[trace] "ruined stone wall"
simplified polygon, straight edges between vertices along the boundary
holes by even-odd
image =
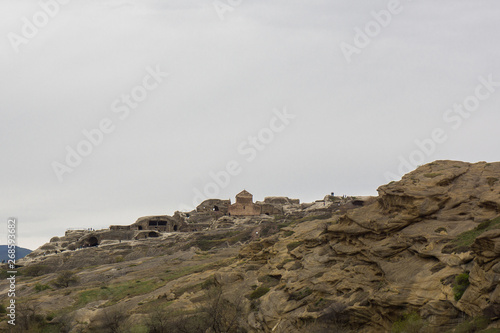
[[[262,206],[251,203],[247,204],[243,204],[239,202],[234,204],[229,207],[229,214],[232,216],[251,216],[260,215],[261,213],[261,207]]]
[[[173,232],[180,231],[181,228],[185,223],[177,220],[169,216],[152,216],[148,217],[144,217],[137,220],[131,227],[132,230],[140,230],[138,231],[146,230],[150,230],[162,232]]]
[[[279,215],[283,214],[283,210],[280,208],[274,205],[270,204],[261,204],[261,214],[272,215]]]

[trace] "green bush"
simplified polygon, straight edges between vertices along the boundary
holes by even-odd
[[[271,290],[267,287],[261,287],[263,286],[259,287],[252,292],[249,297],[252,300],[254,300],[259,298],[263,296],[269,292]]]
[[[460,274],[455,277],[455,281],[453,286],[453,290],[455,301],[459,301],[470,284],[469,279],[469,274],[467,273],[464,273]]]

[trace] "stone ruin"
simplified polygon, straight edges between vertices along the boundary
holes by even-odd
[[[63,252],[67,250],[72,250],[126,241],[140,240],[161,237],[162,233],[183,232],[192,232],[222,228],[230,228],[239,224],[256,224],[261,223],[263,219],[269,219],[273,216],[280,215],[291,216],[299,218],[311,215],[321,215],[328,214],[338,210],[341,204],[346,207],[363,205],[363,198],[343,198],[327,196],[322,200],[318,200],[312,203],[300,203],[300,199],[291,199],[287,197],[267,197],[262,201],[253,202],[253,195],[245,190],[236,195],[236,202],[232,205],[231,200],[209,199],[202,202],[192,212],[182,212],[176,211],[173,216],[164,215],[139,217],[132,225],[111,225],[109,229],[95,230],[91,229],[73,230],[67,230],[64,237],[54,237],[58,241],[51,241],[35,251],[45,254]]]

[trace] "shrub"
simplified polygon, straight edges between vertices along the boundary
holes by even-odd
[[[455,301],[459,301],[470,284],[469,279],[469,274],[467,273],[463,273],[458,275],[455,277],[455,282],[453,286],[453,290]]]
[[[259,287],[252,292],[249,297],[252,300],[254,300],[259,298],[263,296],[269,292],[271,290],[267,287],[261,287],[263,286]]]
[[[59,273],[57,277],[53,282],[52,280],[52,284],[58,288],[66,288],[70,286],[71,285],[77,284],[79,280],[78,276],[76,276],[74,272],[70,271],[64,271],[60,273]]]
[[[54,238],[53,236],[50,240],[50,243],[52,243],[60,241],[60,238],[56,236]]]
[[[7,312],[6,307],[2,304],[0,304],[0,313],[2,313],[2,314]]]
[[[37,283],[34,288],[36,292],[40,292],[45,290],[50,289],[50,286],[38,283]]]
[[[91,331],[106,332],[110,332],[114,333],[123,332],[124,325],[127,318],[127,315],[123,308],[115,307],[113,308],[106,308],[99,312],[100,313],[91,320],[90,327]]]
[[[68,250],[72,250],[70,251],[76,250],[76,248],[75,244],[70,244],[67,246]]]

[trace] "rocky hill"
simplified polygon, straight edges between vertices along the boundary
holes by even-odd
[[[18,328],[24,325],[29,332],[388,332],[500,332],[500,163],[468,163],[453,161],[437,161],[418,168],[398,181],[379,187],[379,197],[365,199],[328,197],[319,202],[298,206],[279,215],[241,218],[215,217],[204,230],[184,232],[162,232],[156,237],[141,239],[132,238],[109,240],[96,246],[73,250],[68,246],[89,236],[72,234],[52,240],[52,248],[40,249],[21,261],[20,275],[17,280]],[[7,306],[8,282],[2,279],[0,302]],[[2,328],[9,327],[4,319]]]

